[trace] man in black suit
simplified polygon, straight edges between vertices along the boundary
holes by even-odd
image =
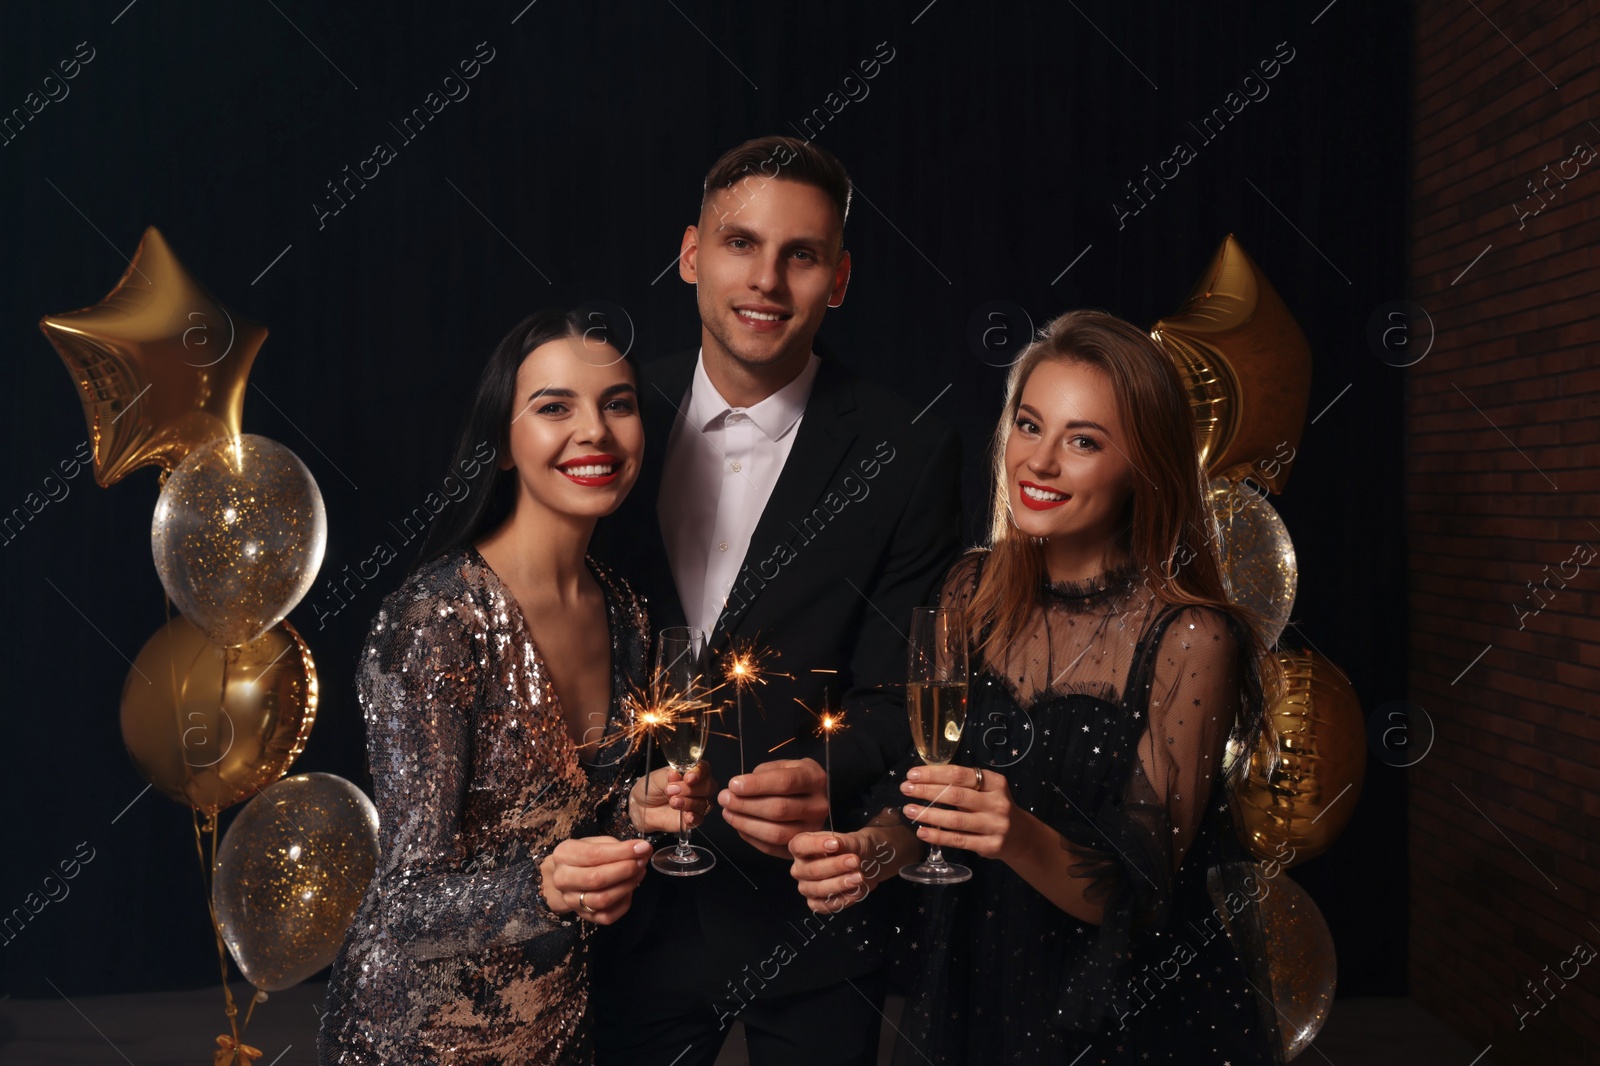
[[[644,469],[626,504],[597,529],[596,552],[627,574],[647,600],[653,628],[687,624],[706,629],[719,670],[729,650],[754,645],[777,654],[746,698],[741,739],[730,706],[710,742],[705,760],[726,785],[696,842],[711,848],[717,865],[700,877],[647,876],[626,919],[601,933],[595,990],[599,1063],[635,1066],[711,1064],[735,1019],[743,1021],[753,1065],[875,1063],[881,1025],[890,884],[855,907],[814,915],[790,876],[789,840],[800,832],[857,827],[866,794],[911,747],[903,700],[907,624],[960,549],[959,438],[909,402],[853,375],[815,339],[825,311],[842,303],[852,266],[842,241],[851,185],[842,165],[828,152],[795,138],[767,137],[741,144],[718,160],[707,177],[700,217],[683,235],[679,276],[697,287],[702,348],[643,367],[640,391],[648,440]],[[831,795],[827,793],[817,718],[827,687],[845,710],[847,728],[831,741]]]

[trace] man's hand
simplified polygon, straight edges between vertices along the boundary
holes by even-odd
[[[790,858],[789,841],[799,833],[820,830],[827,820],[829,807],[824,769],[812,758],[800,760],[780,760],[759,764],[752,772],[734,777],[718,797],[725,821],[748,843],[763,853],[776,857]]]
[[[703,760],[685,776],[669,767],[660,768],[633,784],[629,797],[630,820],[641,833],[658,832],[678,832],[680,811],[684,815],[684,827],[693,829],[701,824],[709,810],[710,796],[717,784],[707,760]]]

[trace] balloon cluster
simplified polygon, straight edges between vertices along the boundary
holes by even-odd
[[[1349,822],[1365,773],[1365,735],[1360,704],[1349,682],[1334,664],[1314,651],[1277,648],[1295,601],[1298,572],[1295,552],[1286,527],[1266,497],[1284,490],[1301,439],[1309,395],[1312,355],[1303,333],[1266,277],[1233,236],[1228,235],[1180,310],[1154,324],[1150,333],[1170,355],[1189,393],[1203,470],[1209,479],[1207,498],[1216,521],[1216,545],[1229,598],[1255,621],[1264,645],[1275,649],[1266,696],[1268,727],[1255,751],[1229,751],[1229,760],[1249,760],[1233,801],[1246,843],[1257,860],[1288,866],[1324,852]],[[1332,940],[1319,911],[1301,889],[1287,882],[1288,890],[1263,912],[1274,1004],[1286,1024],[1283,1033],[1286,1060],[1311,1045],[1328,1013],[1336,972]]]
[[[234,316],[189,275],[158,231],[151,227],[113,291],[91,308],[42,318],[41,328],[77,384],[90,432],[96,481],[107,488],[141,466],[158,465],[163,473],[150,533],[155,566],[167,596],[180,612],[145,642],[123,687],[120,722],[126,748],[140,774],[162,793],[193,810],[202,865],[211,885],[213,926],[247,980],[263,991],[289,987],[331,962],[375,868],[378,851],[376,810],[356,786],[322,773],[280,780],[305,746],[317,709],[317,674],[310,650],[286,617],[311,588],[324,557],[327,531],[324,505],[313,475],[291,449],[264,437],[240,433],[247,374],[268,331]],[[221,960],[232,1035],[218,1038],[217,1062],[249,1059]],[[253,797],[227,832],[219,857],[216,846],[217,812]],[[211,862],[200,845],[202,830],[211,833]]]

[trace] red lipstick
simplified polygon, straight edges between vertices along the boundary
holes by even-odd
[[[621,463],[617,457],[609,454],[597,454],[577,457],[558,464],[557,468],[574,483],[588,487],[602,487],[612,484],[620,474]],[[573,469],[581,469],[587,467],[609,467],[611,472],[598,475],[581,475],[569,472]]]
[[[1065,498],[1058,500],[1041,500],[1031,497],[1027,492],[1019,490],[1019,495],[1023,504],[1030,509],[1038,511],[1048,510],[1062,505],[1071,498],[1070,494],[1062,494]],[[1029,488],[1057,493],[1061,491],[1051,487],[1037,484],[1026,480],[1018,480],[1020,490]]]

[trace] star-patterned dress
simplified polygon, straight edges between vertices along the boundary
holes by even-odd
[[[648,625],[643,603],[625,583],[591,559],[587,561],[603,593],[610,636],[611,692],[607,723],[579,746],[568,732],[545,661],[531,639],[517,600],[475,548],[463,548],[423,566],[383,602],[361,655],[356,685],[368,732],[368,755],[380,825],[380,862],[333,967],[319,1037],[319,1062],[347,1066],[409,1063],[581,1065],[591,1062],[587,926],[550,910],[542,898],[539,863],[560,841],[579,835],[637,836],[626,813],[626,789],[636,769],[627,691],[644,681]]]
[[[1004,864],[947,847],[947,858],[973,868],[972,880],[953,886],[911,886],[916,916],[906,930],[918,968],[893,1060],[899,1064],[1165,1064],[1245,1066],[1282,1061],[1255,904],[1265,893],[1233,828],[1228,789],[1219,770],[1228,740],[1248,739],[1262,718],[1259,677],[1233,620],[1216,608],[1166,605],[1129,566],[1083,582],[1045,584],[1025,630],[993,665],[972,655],[968,715],[956,763],[991,768],[1008,781],[1014,801],[1056,830],[1076,876],[1090,880],[1085,896],[1104,908],[1100,925],[1086,923],[1057,907]],[[988,554],[974,550],[955,564],[941,585],[940,604],[965,608],[976,588]]]

